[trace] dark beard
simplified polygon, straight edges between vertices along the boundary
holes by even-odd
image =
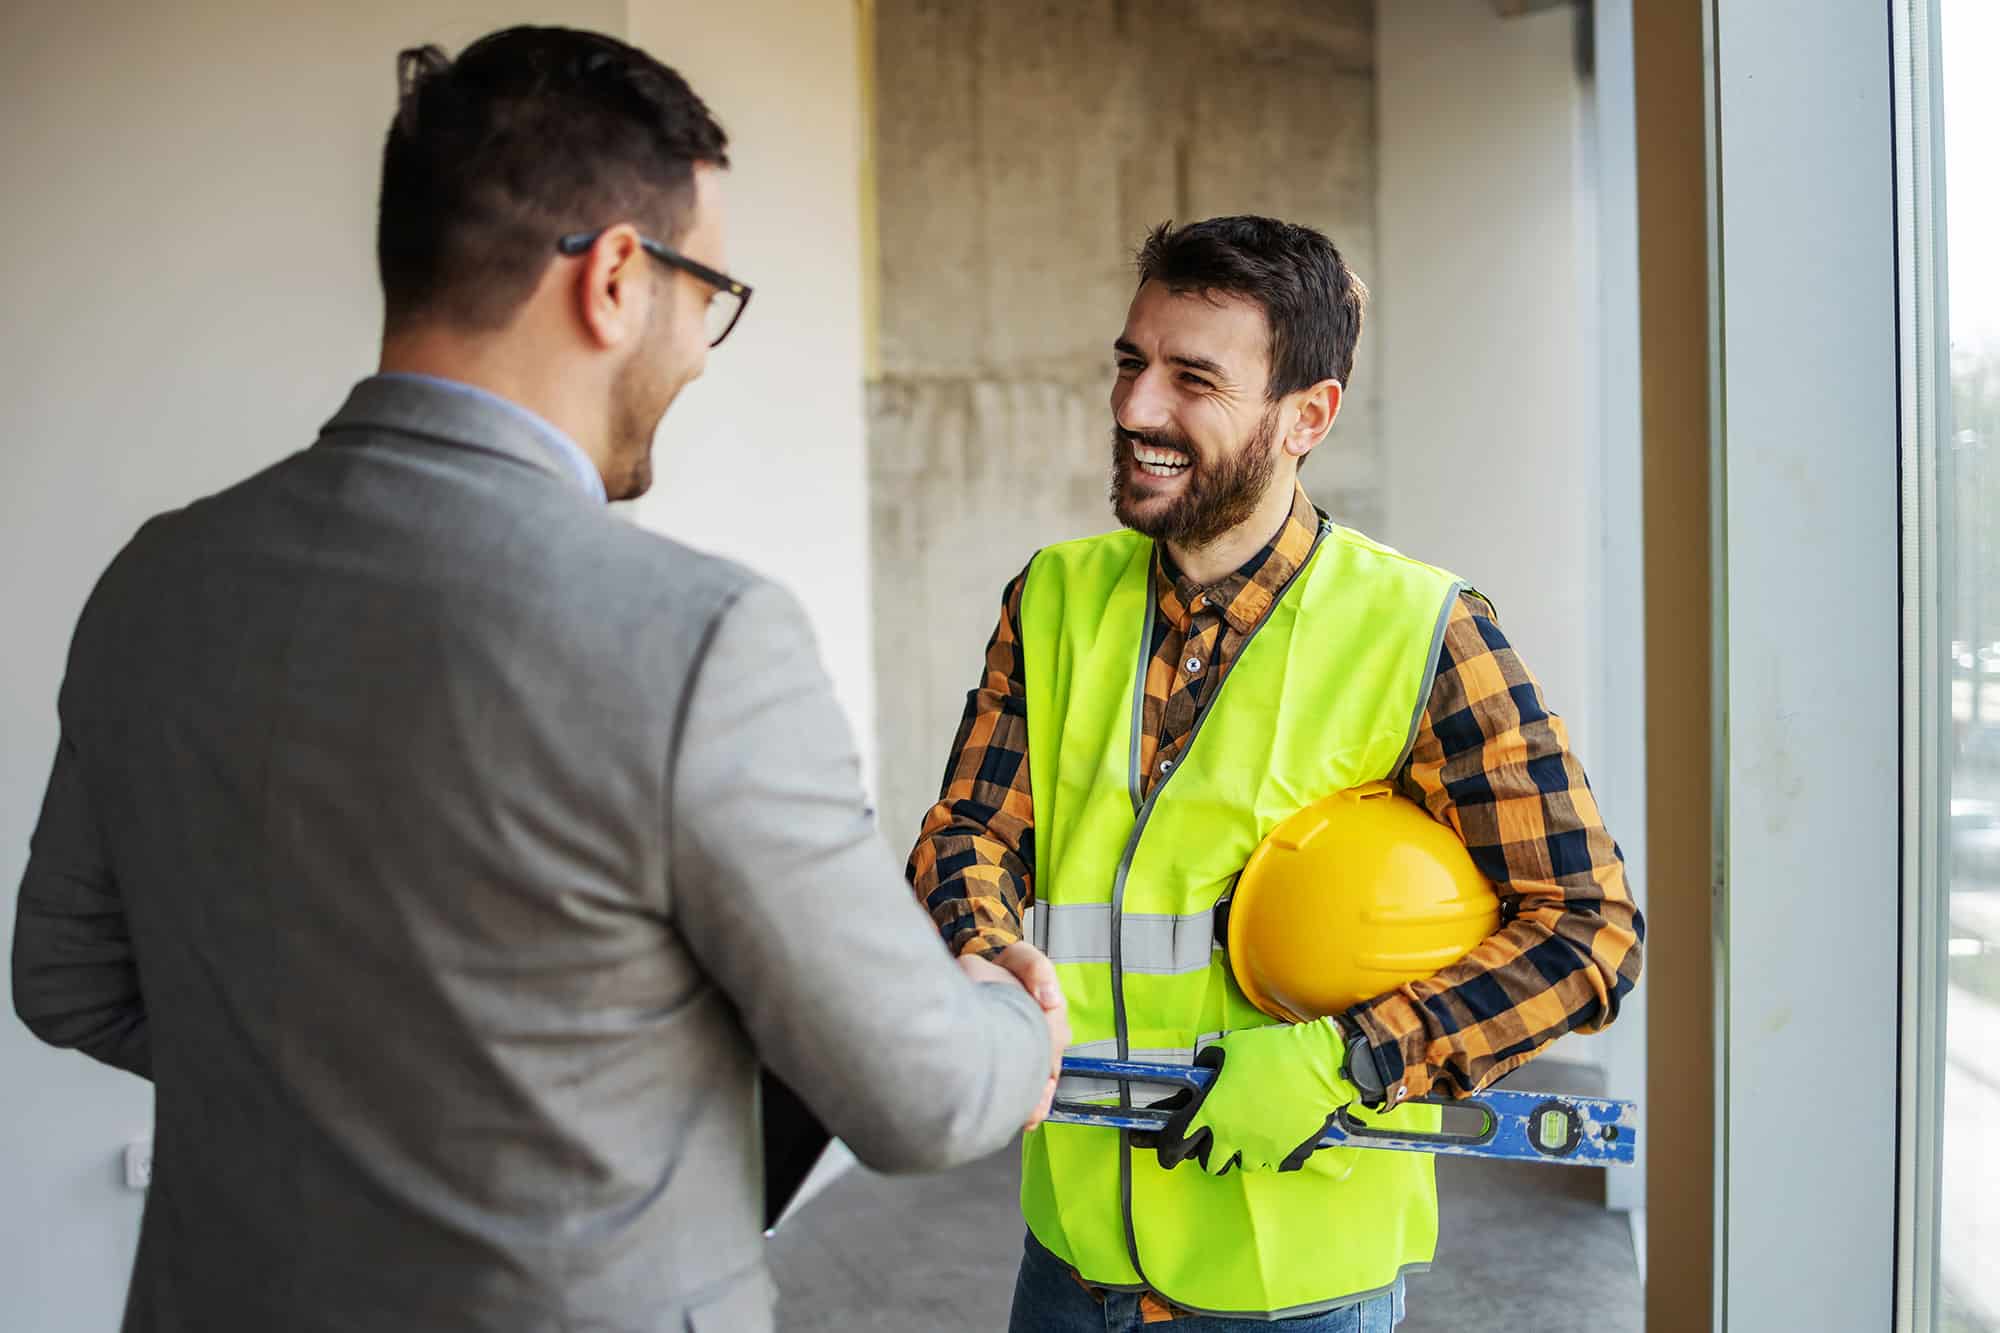
[[[665,360],[662,350],[655,345],[662,332],[655,319],[660,308],[657,302],[647,324],[639,349],[624,368],[613,388],[610,449],[607,471],[607,497],[613,501],[638,499],[650,489],[652,482],[652,453],[658,426],[677,390],[668,391],[659,368]]]
[[[629,466],[622,477],[607,488],[607,499],[613,501],[637,500],[650,490],[652,482],[652,462],[649,455],[636,458]]]
[[[646,427],[650,416],[656,429],[659,416],[649,411],[641,395],[630,391],[629,387],[614,406],[611,449],[607,481],[607,498],[613,501],[634,500],[645,494],[651,488],[653,432]]]
[[[1115,516],[1125,526],[1159,542],[1190,549],[1205,547],[1253,516],[1276,471],[1277,457],[1273,446],[1277,424],[1276,404],[1269,407],[1247,443],[1230,456],[1213,462],[1203,459],[1184,437],[1161,432],[1129,432],[1114,426],[1110,497]],[[1130,476],[1136,465],[1128,448],[1133,442],[1159,448],[1178,450],[1191,459],[1189,485],[1165,510],[1143,515],[1135,512]]]

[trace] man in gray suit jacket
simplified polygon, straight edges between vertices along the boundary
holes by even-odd
[[[759,1061],[775,1070],[868,1163],[889,1170],[939,1169],[994,1150],[1042,1111],[1066,1029],[1046,961],[1029,949],[996,966],[955,966],[875,833],[849,737],[798,605],[770,582],[617,520],[601,504],[646,489],[653,428],[749,295],[722,272],[723,133],[678,75],[622,42],[565,30],[516,29],[481,40],[452,63],[433,48],[404,53],[404,98],[385,148],[379,243],[387,312],[382,374],[361,382],[313,446],[231,489],[149,522],[105,573],[78,622],[60,702],[61,740],[21,894],[14,954],[15,1005],[35,1033],[155,1082],[156,1164],[128,1301],[128,1330],[753,1330],[770,1326],[756,1092]]]

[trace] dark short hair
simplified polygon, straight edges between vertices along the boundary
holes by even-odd
[[[1268,323],[1270,371],[1266,396],[1273,400],[1331,377],[1347,386],[1363,321],[1366,291],[1327,236],[1311,228],[1260,216],[1234,216],[1209,219],[1177,228],[1169,221],[1151,230],[1136,256],[1140,285],[1157,280],[1176,293],[1225,294],[1246,298],[1260,305]]]
[[[687,226],[695,164],[727,165],[725,132],[681,76],[641,50],[601,34],[556,27],[518,26],[487,35],[450,60],[436,45],[409,49],[398,54],[400,101],[384,147],[376,241],[388,328],[435,322],[470,331],[504,326],[539,281],[561,234],[629,221],[672,244]]]

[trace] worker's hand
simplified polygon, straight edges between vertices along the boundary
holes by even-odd
[[[1245,1169],[1296,1170],[1303,1166],[1342,1108],[1359,1100],[1360,1092],[1345,1074],[1344,1041],[1331,1018],[1308,1023],[1251,1028],[1231,1032],[1196,1056],[1196,1064],[1218,1070],[1208,1089],[1179,1107],[1159,1134],[1157,1149],[1162,1166],[1171,1168],[1192,1157],[1207,1174],[1220,1176],[1239,1163]]]
[[[1071,1039],[1065,1000],[1051,962],[1037,948],[1019,940],[998,954],[995,962],[971,953],[958,955],[957,963],[970,980],[986,984],[1017,984],[1040,1004],[1049,1033],[1051,1054],[1050,1074],[1039,1102],[1023,1128],[1034,1129],[1047,1117],[1054,1097],[1063,1054]]]

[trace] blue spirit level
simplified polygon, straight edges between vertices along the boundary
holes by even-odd
[[[1376,1127],[1344,1108],[1318,1145],[1390,1149],[1519,1161],[1592,1166],[1631,1165],[1635,1156],[1637,1106],[1633,1102],[1508,1090],[1489,1090],[1464,1099],[1426,1097],[1410,1104],[1440,1105],[1456,1113],[1447,1120],[1473,1119],[1468,1128],[1445,1127],[1434,1133]],[[1145,1083],[1201,1091],[1217,1076],[1208,1068],[1068,1057],[1062,1063],[1063,1075],[1128,1084]],[[1047,1119],[1052,1122],[1154,1132],[1164,1129],[1170,1111],[1142,1106],[1112,1106],[1058,1099]]]

